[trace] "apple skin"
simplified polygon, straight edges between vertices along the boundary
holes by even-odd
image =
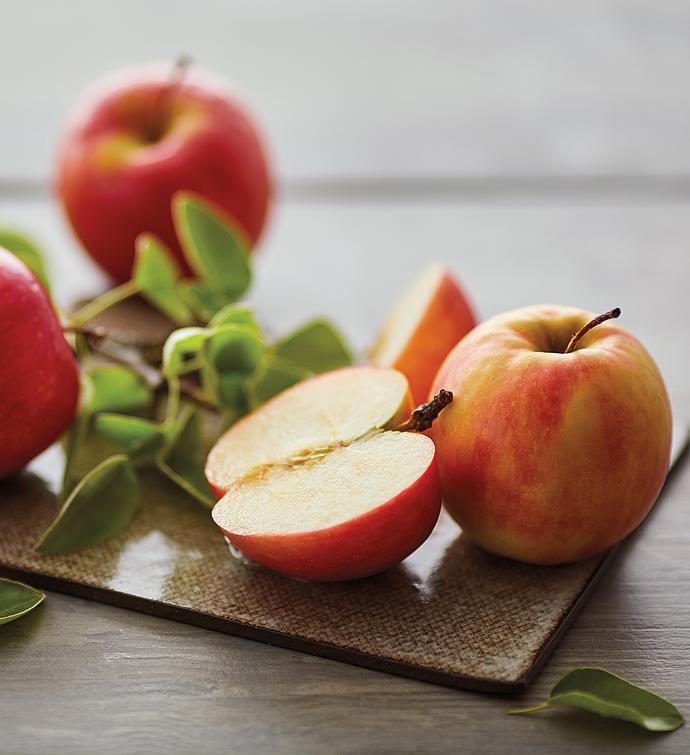
[[[447,355],[462,338],[476,326],[476,319],[468,300],[457,281],[448,270],[443,270],[436,292],[429,304],[407,347],[393,366],[407,376],[415,402],[419,405],[427,401],[432,395],[431,389],[436,373]]]
[[[79,396],[79,377],[77,364],[44,288],[26,266],[7,250],[0,247],[0,351],[5,357],[0,373],[0,478],[16,472],[60,437],[73,420]]]
[[[62,137],[57,160],[57,190],[71,225],[88,253],[117,283],[129,279],[135,251],[135,238],[142,232],[154,233],[173,251],[185,271],[189,272],[173,227],[171,199],[179,189],[195,192],[237,221],[252,245],[257,241],[264,225],[273,188],[261,136],[244,108],[215,76],[195,68],[187,72],[174,98],[174,107],[162,134],[154,140],[149,135],[156,111],[175,78],[169,65],[127,70],[102,80],[78,103]]]
[[[445,358],[452,349],[476,324],[476,319],[472,308],[459,283],[448,269],[436,264],[434,269],[438,277],[431,297],[407,342],[395,360],[388,365],[402,372],[408,379],[415,404],[419,405],[432,398],[430,391],[434,378]],[[387,336],[387,329],[396,326],[392,321],[385,325],[379,337],[379,342]],[[379,363],[377,355],[379,347],[376,343],[369,354],[374,363]]]
[[[284,575],[312,581],[349,581],[374,575],[396,565],[418,548],[429,536],[435,525],[441,509],[441,490],[435,453],[428,467],[413,484],[393,498],[368,512],[337,525],[320,530],[285,534],[240,535],[221,529],[226,538],[248,558]]]
[[[452,389],[455,399],[434,423],[430,434],[437,446],[445,506],[471,539],[493,553],[536,564],[554,564],[577,561],[598,554],[621,540],[641,522],[656,500],[668,472],[671,444],[671,408],[663,380],[654,362],[640,342],[629,333],[607,322],[586,333],[574,352],[563,354],[570,337],[594,316],[589,313],[567,307],[535,306],[509,312],[484,322],[462,340],[448,356],[435,380],[435,388]]]

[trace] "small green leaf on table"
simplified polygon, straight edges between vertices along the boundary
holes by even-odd
[[[22,583],[0,577],[0,625],[8,623],[24,616],[43,602],[46,597],[44,593]]]
[[[251,282],[251,269],[249,261],[249,244],[245,235],[238,225],[201,197],[192,193],[183,191],[176,194],[173,198],[173,217],[178,238],[190,266],[211,290],[221,293],[234,300],[238,299],[246,292]]]
[[[203,444],[201,418],[199,412],[188,405],[183,411],[179,419],[175,434],[165,452],[157,461],[157,465],[161,472],[185,492],[208,508],[213,508],[215,500],[204,473],[205,448]]]
[[[185,326],[194,320],[190,309],[176,287],[181,274],[171,252],[153,234],[141,234],[136,240],[136,253],[133,278],[141,294],[164,315],[177,324]]]
[[[86,369],[86,375],[92,385],[92,395],[90,408],[92,413],[111,412],[135,412],[147,408],[153,400],[153,392],[145,380],[133,370],[123,365],[99,365]]]
[[[134,416],[112,413],[102,413],[95,418],[94,424],[98,432],[118,449],[128,454],[137,462],[141,462],[154,456],[164,447],[168,438],[169,428],[156,422]]]
[[[250,408],[254,409],[279,393],[313,374],[312,372],[301,366],[279,357],[272,356],[266,358],[255,374],[247,383],[247,394]]]
[[[0,247],[4,247],[24,262],[39,280],[49,294],[50,292],[50,286],[44,263],[43,254],[39,247],[34,241],[22,234],[6,229],[0,229]]]
[[[316,319],[307,323],[278,342],[275,347],[277,355],[316,373],[324,372],[352,364],[352,355],[339,331],[328,320]]]
[[[633,723],[650,731],[659,732],[673,731],[684,724],[683,716],[671,702],[622,678],[602,669],[584,667],[571,671],[561,678],[553,688],[547,701],[535,706],[510,710],[509,715],[529,714],[546,708],[557,706],[567,706],[583,709],[607,717],[615,718]]]
[[[60,554],[81,550],[106,540],[122,531],[129,522],[137,507],[139,499],[139,486],[131,463],[126,455],[114,455],[103,461],[88,473],[74,489],[55,520],[35,547],[38,552],[45,554]]]

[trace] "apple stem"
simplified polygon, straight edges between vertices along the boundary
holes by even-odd
[[[570,353],[575,350],[579,342],[584,335],[592,329],[597,326],[608,320],[618,318],[621,313],[621,309],[617,307],[594,318],[574,334],[570,340],[564,352],[566,354]]]
[[[183,81],[192,63],[191,57],[184,55],[176,60],[169,83],[159,93],[154,104],[149,135],[150,142],[155,142],[161,137],[174,113],[175,107]]]
[[[422,432],[429,429],[442,410],[453,401],[453,395],[451,391],[441,389],[430,401],[417,407],[413,412],[409,419],[394,429],[398,431],[407,431]]]

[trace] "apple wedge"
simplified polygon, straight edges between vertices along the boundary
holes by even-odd
[[[476,326],[476,319],[465,295],[449,270],[438,263],[427,268],[417,277],[392,310],[369,354],[372,363],[397,369],[407,376],[416,405],[427,401],[433,380],[444,359],[460,339]]]
[[[230,429],[218,442],[209,455],[205,474],[217,495],[223,496],[213,509],[212,517],[228,540],[247,557],[283,574],[310,580],[327,581],[350,580],[375,574],[403,560],[428,537],[440,513],[441,497],[434,443],[424,435],[387,429],[399,426],[409,415],[411,406],[406,378],[395,370],[372,366],[342,368],[307,380],[284,392]]]

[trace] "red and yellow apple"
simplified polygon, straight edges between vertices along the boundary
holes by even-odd
[[[75,415],[79,390],[78,368],[73,353],[65,338],[48,296],[43,287],[25,264],[5,249],[0,248],[0,351],[5,357],[0,373],[0,478],[20,469],[55,441],[67,428]]]
[[[508,312],[486,321],[464,338],[447,357],[435,380],[435,385],[452,390],[456,399],[432,426],[431,435],[437,447],[445,506],[470,538],[493,553],[536,564],[554,564],[584,559],[607,549],[633,530],[652,508],[667,475],[671,444],[671,409],[663,380],[651,356],[633,335],[607,321],[574,338],[594,318],[590,313],[569,307],[535,306]]]
[[[328,581],[357,579],[380,572],[404,559],[428,537],[440,513],[441,499],[434,443],[425,435],[392,430],[408,417],[411,409],[407,380],[395,370],[370,365],[339,369],[309,379],[289,389],[237,423],[216,443],[207,460],[206,475],[219,500],[213,510],[212,517],[227,539],[247,557],[283,574],[311,580]]]
[[[392,310],[369,354],[370,361],[375,364],[392,367],[402,372],[408,379],[416,405],[428,400],[433,379],[446,356],[459,340],[475,326],[476,320],[467,298],[457,281],[448,269],[438,264],[427,268],[417,277]]]
[[[154,233],[174,251],[185,270],[189,272],[174,231],[171,213],[171,197],[179,190],[192,191],[208,199],[237,222],[252,243],[256,242],[264,225],[271,193],[271,181],[264,147],[256,126],[243,106],[214,75],[195,69],[177,74],[168,65],[123,71],[100,82],[78,103],[61,140],[57,168],[57,189],[74,231],[89,254],[117,283],[129,279],[135,252],[135,239],[142,232]]]

